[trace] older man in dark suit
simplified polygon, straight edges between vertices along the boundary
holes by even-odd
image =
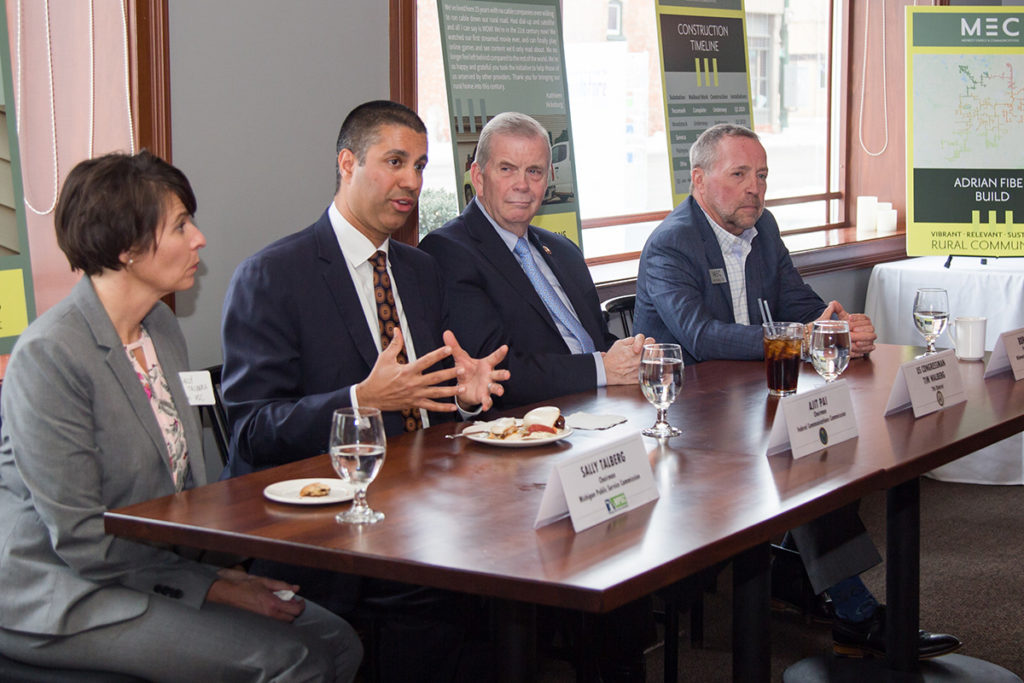
[[[637,384],[643,336],[618,341],[608,330],[599,306],[596,289],[579,248],[564,236],[530,225],[542,203],[547,188],[551,149],[547,132],[533,117],[508,111],[493,118],[482,128],[471,173],[476,195],[460,216],[425,237],[419,246],[440,262],[452,304],[451,325],[470,354],[481,355],[508,344],[507,364],[512,376],[496,404],[508,408],[611,384]],[[628,681],[644,679],[642,651],[648,639],[649,605],[642,601],[615,611],[603,620],[600,666],[604,680]]]
[[[451,325],[468,352],[476,356],[489,353],[503,344],[509,345],[507,364],[512,376],[497,404],[507,408],[610,384],[637,383],[643,337],[616,341],[603,318],[594,284],[578,247],[564,236],[530,225],[542,203],[547,187],[551,150],[547,132],[537,121],[523,114],[510,112],[492,118],[481,132],[470,174],[477,194],[461,215],[424,238],[419,247],[434,256],[441,265],[452,304]]]

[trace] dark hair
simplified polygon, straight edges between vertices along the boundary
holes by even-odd
[[[724,137],[744,137],[759,141],[759,136],[753,131],[743,126],[722,123],[714,125],[703,132],[689,149],[690,168],[704,168],[709,172],[718,160],[718,145]]]
[[[56,207],[54,220],[58,245],[68,258],[72,270],[81,270],[88,276],[100,274],[103,269],[118,270],[123,267],[119,257],[125,252],[139,252],[155,247],[156,232],[164,216],[169,195],[177,196],[191,216],[197,207],[193,191],[187,179],[181,171],[144,149],[136,155],[114,153],[83,161],[74,167],[66,178]]]
[[[400,125],[411,129],[418,133],[427,134],[426,126],[415,111],[404,105],[388,100],[376,100],[359,105],[348,114],[342,125],[337,139],[336,160],[336,192],[340,185],[340,168],[337,163],[337,158],[343,149],[350,149],[362,166],[365,162],[368,148],[378,140],[377,132],[383,125]]]

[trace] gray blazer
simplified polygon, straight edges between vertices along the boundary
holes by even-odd
[[[109,536],[104,532],[103,514],[106,510],[174,493],[164,439],[147,397],[89,278],[84,277],[67,297],[29,326],[16,345],[3,383],[0,448],[0,627],[38,634],[66,635],[132,618],[146,611],[150,600],[173,599],[198,609],[216,576],[215,569],[183,558],[170,551]],[[190,406],[177,373],[188,368],[185,341],[173,313],[160,302],[142,321],[152,339],[186,434],[193,485],[207,483],[198,412]]]

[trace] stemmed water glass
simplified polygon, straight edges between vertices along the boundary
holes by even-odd
[[[815,370],[828,383],[835,381],[848,366],[851,341],[848,321],[840,320],[820,320],[813,323],[810,346],[810,356]]]
[[[355,495],[350,509],[335,516],[338,523],[371,524],[385,519],[384,513],[372,510],[366,502],[366,489],[376,476],[384,462],[386,449],[386,439],[381,411],[375,408],[340,408],[333,413],[329,445],[329,452],[332,466],[341,478],[355,487]]]
[[[915,326],[925,339],[927,344],[927,349],[924,355],[936,354],[935,343],[936,339],[942,334],[947,325],[949,317],[948,297],[945,289],[937,288],[919,288],[916,293],[913,308]]]
[[[644,395],[657,410],[657,419],[653,426],[642,431],[644,435],[659,438],[665,438],[679,435],[683,432],[667,423],[667,409],[673,403],[682,384],[682,375],[683,363],[681,347],[677,344],[666,343],[646,344],[642,352],[640,368],[640,384]]]

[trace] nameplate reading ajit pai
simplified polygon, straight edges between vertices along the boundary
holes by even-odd
[[[642,437],[638,431],[628,436],[587,450],[555,465],[549,477],[534,526],[535,530],[569,515],[575,531],[578,532],[657,499],[658,493]]]
[[[991,354],[984,375],[985,379],[1008,369],[1013,371],[1015,382],[1024,379],[1024,328],[1015,329],[1001,334]]]
[[[889,397],[884,414],[889,415],[911,405],[915,418],[934,412],[955,404],[966,401],[966,394],[954,350],[950,349],[934,354],[925,356],[903,363],[900,367]]]
[[[839,380],[813,390],[782,398],[779,402],[769,440],[767,454],[772,455],[791,449],[793,458],[797,459],[825,449],[830,446],[859,436],[849,388],[845,380]]]

